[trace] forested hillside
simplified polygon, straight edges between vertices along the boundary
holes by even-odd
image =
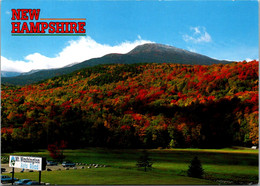
[[[2,85],[2,152],[14,150],[27,150],[43,148],[57,141],[66,140],[68,148],[80,148],[92,146],[99,146],[123,148],[133,148],[144,147],[148,148],[167,147],[184,147],[217,148],[235,145],[249,146],[258,144],[258,61],[225,64],[200,65],[160,64],[101,65],[80,70],[68,75],[56,77],[36,84],[20,87]]]

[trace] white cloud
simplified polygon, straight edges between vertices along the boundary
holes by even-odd
[[[210,34],[207,32],[205,27],[202,27],[199,26],[195,27],[190,27],[190,29],[192,32],[192,34],[190,35],[186,35],[188,34],[183,35],[183,40],[187,42],[191,42],[190,41],[194,43],[211,42],[212,40]]]
[[[191,27],[190,29],[195,31],[195,34],[200,34],[201,32],[198,27]]]
[[[1,55],[1,70],[8,71],[27,72],[34,69],[43,69],[58,68],[77,62],[81,62],[93,58],[101,57],[107,54],[112,53],[121,53],[123,54],[128,52],[137,46],[143,44],[147,43],[151,43],[151,41],[141,39],[141,36],[138,35],[138,39],[132,42],[128,41],[123,42],[120,44],[113,46],[98,43],[89,36],[85,37],[81,37],[77,40],[71,40],[65,48],[53,58],[48,57],[43,55],[39,53],[35,53],[28,55],[22,60],[16,61],[8,59]]]
[[[246,57],[245,61],[249,62],[254,60],[255,59],[247,58]],[[257,61],[259,61],[258,58]]]
[[[188,46],[188,50],[191,52],[195,52],[196,53],[197,52],[196,49],[189,47]]]
[[[253,60],[251,58],[247,58],[246,57],[245,61],[249,62]]]

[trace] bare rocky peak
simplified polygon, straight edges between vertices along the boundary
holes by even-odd
[[[196,53],[190,52],[186,50],[182,49],[167,45],[155,43],[148,43],[146,44],[140,45],[136,47],[127,54],[131,54],[141,53],[154,52],[160,52],[165,53],[163,52],[181,53],[186,54],[197,55]]]

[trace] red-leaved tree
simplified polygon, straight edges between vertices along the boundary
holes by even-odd
[[[54,159],[59,162],[62,162],[65,157],[63,154],[63,151],[65,147],[66,149],[66,145],[67,143],[63,140],[62,139],[59,143],[57,142],[53,143],[55,144],[49,144],[48,146],[48,150],[50,154],[50,156]]]

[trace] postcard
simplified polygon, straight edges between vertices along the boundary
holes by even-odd
[[[53,1],[31,0],[15,1],[1,0],[1,184],[56,185],[210,185],[220,184],[234,185],[257,184],[259,179],[258,151],[259,143],[259,11],[259,1],[222,1],[163,1],[129,1],[57,0]]]

